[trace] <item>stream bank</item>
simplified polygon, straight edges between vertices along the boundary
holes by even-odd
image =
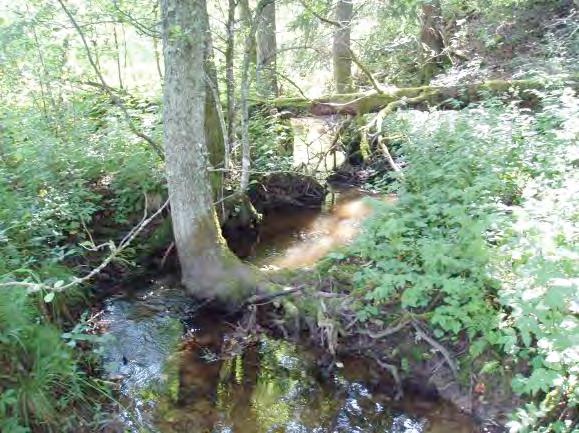
[[[485,402],[468,387],[460,386],[444,358],[408,327],[376,339],[381,329],[371,326],[349,326],[340,322],[349,313],[352,300],[346,281],[330,280],[316,270],[320,259],[356,237],[362,221],[372,213],[372,205],[364,191],[353,188],[329,190],[323,208],[280,209],[266,213],[260,227],[259,242],[248,259],[282,283],[305,287],[295,294],[264,305],[253,305],[243,314],[225,313],[191,299],[182,290],[174,277],[146,282],[134,282],[120,295],[110,297],[103,303],[102,326],[112,338],[105,350],[104,362],[109,377],[117,381],[123,408],[109,431],[125,428],[164,432],[206,431],[211,432],[319,432],[455,432],[502,431],[486,421],[495,413],[481,411]],[[392,202],[395,196],[374,198]]]

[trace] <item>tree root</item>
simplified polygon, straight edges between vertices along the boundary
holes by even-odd
[[[373,339],[380,339],[398,332],[405,328],[405,327],[412,322],[409,320],[403,320],[398,324],[394,326],[387,328],[384,330],[377,333],[373,333],[373,332],[365,329],[358,331],[362,334],[367,335]]]
[[[372,356],[372,359],[382,368],[388,371],[392,376],[396,384],[397,391],[396,389],[395,399],[398,400],[402,398],[404,393],[403,392],[403,388],[398,369],[395,365],[385,362],[375,356]]]
[[[432,346],[436,350],[441,353],[450,369],[456,381],[458,374],[458,368],[453,358],[448,350],[441,344],[432,337],[425,331],[422,328],[418,321],[412,320],[411,322],[416,332],[416,337],[423,340]]]

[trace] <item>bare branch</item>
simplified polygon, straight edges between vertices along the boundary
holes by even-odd
[[[327,18],[319,14],[315,11],[308,5],[306,4],[304,0],[300,0],[300,2],[304,8],[318,19],[323,22],[331,25],[341,29],[342,28],[344,27],[342,23]]]
[[[350,47],[346,46],[350,54],[351,59],[369,79],[373,87],[379,95],[384,93],[384,92],[374,78],[370,71],[366,67],[358,58]]]
[[[121,110],[130,129],[134,134],[148,143],[161,159],[164,159],[164,153],[162,147],[150,137],[141,131],[139,131],[133,122],[128,111],[118,96],[111,91],[111,87],[107,85],[107,84],[91,53],[90,49],[84,34],[70,10],[65,5],[63,0],[58,0],[63,10],[77,31],[83,43],[87,56],[88,60],[102,85],[102,87],[108,94],[114,104]]]

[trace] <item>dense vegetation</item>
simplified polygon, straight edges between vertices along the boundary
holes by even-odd
[[[377,203],[376,213],[367,224],[363,237],[346,252],[364,264],[353,276],[355,286],[364,300],[359,314],[361,321],[376,317],[392,323],[392,314],[384,314],[383,305],[391,312],[392,302],[400,304],[398,321],[409,315],[426,319],[431,325],[435,336],[451,342],[467,338],[470,352],[462,361],[466,367],[489,349],[495,354],[474,373],[485,383],[485,375],[514,375],[512,384],[515,392],[532,397],[541,396],[539,405],[522,408],[510,424],[514,431],[572,431],[579,395],[577,387],[577,260],[577,206],[573,199],[577,183],[576,119],[579,100],[566,91],[552,91],[542,95],[543,112],[535,114],[496,100],[456,113],[404,113],[387,120],[390,131],[396,130],[403,138],[396,149],[408,166],[392,186],[399,198],[395,204]],[[532,369],[515,367],[521,360]]]
[[[534,90],[511,89],[503,95],[479,95],[483,100],[460,110],[443,110],[415,100],[417,111],[405,109],[404,99],[384,112],[358,115],[347,134],[338,126],[335,144],[348,153],[354,137],[362,134],[363,156],[373,161],[385,158],[374,139],[382,136],[401,171],[378,169],[364,185],[368,190],[397,193],[395,203],[373,202],[374,212],[355,243],[333,254],[320,265],[322,277],[347,279],[343,289],[355,299],[356,321],[386,328],[411,319],[427,324],[435,339],[448,347],[466,344],[467,350],[458,359],[462,380],[506,377],[524,404],[510,415],[509,427],[514,432],[579,432],[579,176],[577,69],[579,42],[576,1],[463,0],[383,2],[357,1],[349,24],[353,44],[348,47],[355,71],[345,84],[354,92],[426,85],[460,85],[493,79],[532,78],[542,85]],[[155,241],[166,250],[172,241],[154,229],[126,244],[126,236],[147,215],[159,210],[167,196],[164,163],[155,146],[162,141],[161,94],[163,78],[159,9],[156,2],[74,2],[19,0],[11,3],[0,18],[0,383],[0,431],[14,433],[49,431],[99,431],[113,394],[99,374],[99,337],[91,316],[98,279],[83,279],[105,259],[123,276],[135,271]],[[222,206],[250,173],[252,185],[271,172],[312,173],[311,167],[293,167],[291,149],[294,132],[285,116],[266,103],[276,96],[312,98],[334,93],[330,41],[335,33],[331,1],[279,1],[277,64],[255,47],[267,31],[252,23],[260,5],[240,1],[229,24],[226,2],[208,2],[217,82],[206,91],[219,94],[220,127],[231,160],[217,167],[225,173],[216,201]],[[246,137],[252,160],[251,173],[241,164]],[[274,69],[275,85],[270,74],[255,74],[256,65]],[[241,212],[237,202],[219,216]],[[443,108],[465,105],[448,99]],[[404,367],[405,359],[392,360]]]

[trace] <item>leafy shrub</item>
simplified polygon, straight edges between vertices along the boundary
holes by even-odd
[[[49,119],[43,111],[33,106],[20,106],[13,104],[0,111],[0,122],[5,138],[0,145],[0,270],[0,355],[0,430],[10,432],[49,431],[76,431],[87,424],[99,409],[98,398],[101,388],[80,368],[92,358],[84,351],[73,351],[71,347],[79,342],[94,342],[82,325],[71,326],[71,322],[79,319],[70,309],[79,309],[85,295],[82,289],[70,290],[56,296],[52,293],[29,295],[20,287],[4,285],[9,282],[28,280],[52,286],[69,280],[75,271],[69,266],[83,261],[84,250],[76,245],[93,238],[89,231],[105,221],[121,230],[135,214],[142,216],[143,194],[160,194],[164,191],[163,168],[156,155],[130,134],[116,109],[104,98],[89,94],[75,94]],[[60,326],[72,329],[64,334]]]
[[[348,250],[349,256],[364,264],[354,275],[354,282],[364,302],[359,312],[359,319],[385,318],[385,306],[398,305],[403,311],[419,315],[429,321],[437,337],[445,339],[469,338],[471,358],[477,356],[490,346],[529,364],[530,374],[518,376],[513,383],[514,390],[533,399],[535,403],[520,411],[511,425],[514,431],[573,431],[572,421],[577,413],[579,361],[576,311],[579,300],[578,235],[579,207],[577,192],[578,129],[574,121],[579,114],[579,100],[568,90],[541,95],[543,110],[536,114],[512,104],[507,106],[496,100],[455,113],[401,113],[388,119],[385,130],[401,132],[408,139],[399,146],[407,167],[392,188],[399,194],[396,203],[375,203],[376,214],[366,223],[362,236]]]
[[[253,113],[249,125],[250,142],[252,147],[252,153],[254,160],[253,164],[256,171],[266,172],[287,170],[291,169],[292,161],[292,157],[293,135],[291,127],[286,120],[283,120],[265,111],[265,109]]]

